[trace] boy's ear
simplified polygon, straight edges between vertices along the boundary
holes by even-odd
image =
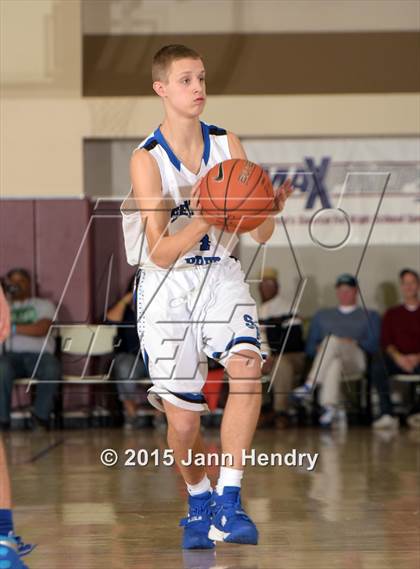
[[[164,84],[160,81],[155,81],[152,86],[153,88],[153,89],[158,96],[163,97],[165,93],[165,89]]]

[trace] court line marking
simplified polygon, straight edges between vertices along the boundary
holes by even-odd
[[[63,436],[62,438],[49,445],[45,448],[29,458],[30,459],[26,461],[22,464],[29,464],[33,463],[42,458],[57,447],[64,443],[65,439]]]

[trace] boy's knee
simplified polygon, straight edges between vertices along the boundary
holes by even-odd
[[[180,440],[187,442],[194,441],[200,428],[200,414],[192,411],[186,412],[181,412],[167,414],[169,429],[175,433]]]
[[[247,380],[250,384],[252,383],[261,384],[261,357],[256,353],[249,350],[243,350],[232,355],[228,361],[226,367],[230,380],[236,381],[234,379],[243,380]]]

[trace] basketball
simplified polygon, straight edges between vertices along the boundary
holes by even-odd
[[[210,223],[229,232],[245,233],[258,227],[266,218],[274,206],[274,191],[270,180],[267,174],[259,165],[244,159],[229,159],[218,164],[211,168],[200,184],[199,196],[203,217]]]

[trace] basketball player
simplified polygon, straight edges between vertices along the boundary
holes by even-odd
[[[26,555],[32,551],[33,546],[29,544],[24,545],[20,538],[14,534],[10,481],[8,471],[5,450],[1,433],[0,434],[0,569],[27,569],[19,557]],[[0,285],[0,344],[4,342],[10,333],[10,316],[9,307]]]
[[[149,391],[149,402],[166,413],[168,424],[168,442],[187,487],[189,498],[189,514],[180,523],[184,528],[183,549],[212,549],[215,541],[258,544],[258,532],[254,523],[241,507],[240,490],[243,473],[242,450],[250,448],[261,406],[261,371],[262,359],[256,307],[238,260],[230,255],[238,238],[211,225],[201,216],[198,194],[198,182],[212,166],[230,158],[247,158],[236,135],[198,120],[206,102],[205,71],[201,55],[183,45],[168,45],[159,50],[154,57],[152,66],[153,88],[164,104],[164,118],[160,126],[133,153],[130,166],[132,189],[122,206],[125,245],[128,263],[139,266],[136,283],[137,323],[143,359],[147,364],[153,384]],[[204,451],[200,428],[200,413],[209,410],[201,391],[207,376],[207,356],[219,361],[226,369],[229,379],[229,393],[221,428],[221,450],[233,456],[233,463],[221,468],[216,490],[212,491],[205,467],[191,463],[191,458]],[[292,189],[289,180],[276,194],[272,214],[251,234],[258,243],[264,243],[271,237],[275,225],[274,216],[281,211]]]

